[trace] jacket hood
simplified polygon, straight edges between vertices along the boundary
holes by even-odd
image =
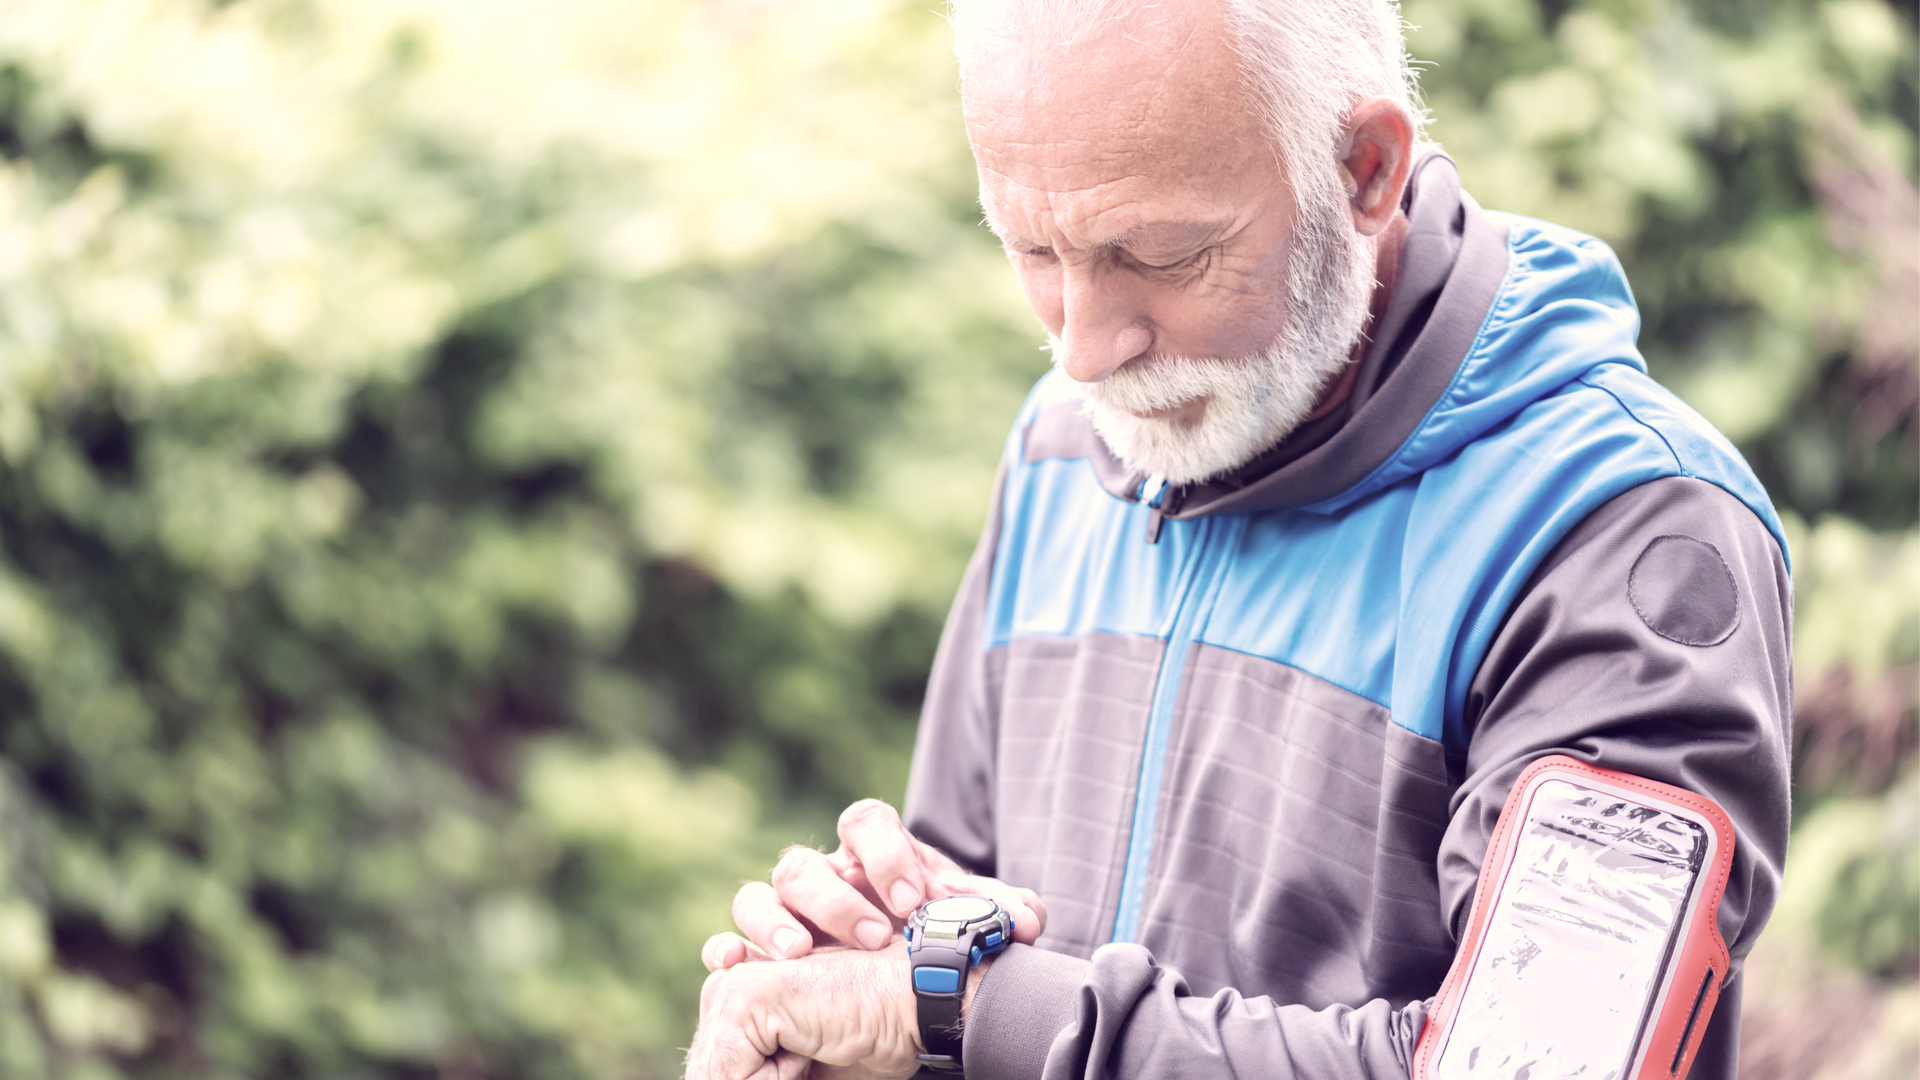
[[[1530,219],[1483,211],[1461,190],[1452,161],[1436,151],[1418,161],[1406,206],[1410,223],[1397,285],[1357,373],[1353,396],[1317,430],[1305,426],[1245,466],[1221,477],[1168,490],[1158,498],[1162,514],[1179,521],[1215,514],[1294,508],[1329,512],[1422,472],[1599,365],[1620,364],[1646,370],[1635,344],[1640,319],[1623,272],[1612,251],[1596,239]],[[1073,384],[1057,371],[1043,381],[1023,455],[1029,461],[1053,457],[1088,457],[1109,493],[1136,502],[1148,477],[1115,459],[1084,416]]]

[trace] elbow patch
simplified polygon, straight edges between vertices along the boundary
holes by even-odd
[[[1710,800],[1689,791],[1557,755],[1536,761],[1516,780],[1492,837],[1478,880],[1467,932],[1431,1010],[1414,1054],[1414,1080],[1527,1076],[1536,1080],[1577,1075],[1622,1080],[1678,1080],[1686,1075],[1729,970],[1728,953],[1715,921],[1734,853],[1734,830],[1725,813]]]

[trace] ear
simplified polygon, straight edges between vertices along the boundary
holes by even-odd
[[[1388,227],[1397,212],[1408,179],[1413,145],[1412,123],[1402,108],[1385,98],[1375,98],[1361,103],[1350,113],[1341,152],[1342,179],[1349,196],[1356,230],[1363,236],[1375,236]]]

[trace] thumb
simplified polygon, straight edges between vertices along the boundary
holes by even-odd
[[[1044,930],[1047,918],[1045,904],[1034,890],[1013,886],[996,878],[966,874],[962,870],[942,875],[936,880],[944,895],[981,895],[993,900],[1014,920],[1013,940],[1023,944],[1032,944]]]

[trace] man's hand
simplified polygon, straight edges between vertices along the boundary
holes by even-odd
[[[802,1080],[816,1064],[853,1069],[859,1075],[889,1080],[911,1076],[919,1067],[918,1015],[909,980],[904,943],[876,952],[832,948],[797,961],[743,964],[713,971],[702,990],[700,1026],[687,1057],[686,1080]]]
[[[863,950],[886,949],[907,916],[924,901],[954,894],[979,894],[995,900],[1015,921],[1013,940],[1031,945],[1045,926],[1045,909],[1037,894],[991,878],[969,874],[942,853],[910,835],[891,806],[871,798],[855,803],[842,813],[837,827],[842,846],[831,854],[800,846],[787,849],[772,874],[771,883],[751,882],[741,888],[733,903],[734,922],[744,936],[724,932],[708,940],[701,956],[710,970],[722,970],[750,959],[791,958],[805,955],[818,946],[836,943]]]

